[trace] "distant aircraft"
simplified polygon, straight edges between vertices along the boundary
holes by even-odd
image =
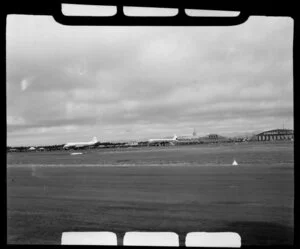
[[[82,148],[92,146],[97,144],[95,143],[99,143],[98,142],[96,137],[93,137],[92,141],[88,142],[71,142],[67,143],[62,147],[65,149],[78,148]]]
[[[172,137],[174,138],[166,138],[150,139],[149,138],[148,143],[151,144],[164,145],[169,144],[174,145],[174,142],[178,141],[177,140],[177,138],[176,134]]]

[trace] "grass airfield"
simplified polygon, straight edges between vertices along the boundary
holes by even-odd
[[[126,231],[170,231],[178,233],[180,240],[180,245],[184,245],[185,236],[188,232],[203,231],[219,232],[226,231],[238,232],[242,238],[242,245],[293,245],[294,228],[294,144],[290,142],[277,143],[214,144],[206,145],[116,149],[84,150],[82,155],[70,155],[71,151],[14,153],[7,153],[7,244],[60,244],[62,231],[111,231],[117,233],[119,246]],[[232,166],[233,159],[238,162],[239,166]]]

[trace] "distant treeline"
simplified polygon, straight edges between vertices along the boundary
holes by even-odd
[[[64,150],[63,146],[65,145],[63,144],[58,144],[60,145],[56,145],[38,146],[35,147],[31,146],[8,146],[7,149],[8,152],[12,152],[16,151],[20,152],[29,151],[53,151]],[[126,145],[126,143],[119,143],[105,142],[103,143],[97,143],[94,145],[83,148],[85,149],[104,148],[108,148],[125,147]],[[80,149],[84,149],[82,148],[77,148]],[[32,148],[31,150],[29,149]]]
[[[56,145],[42,146],[33,147],[36,148],[33,150],[45,150],[49,151],[56,150],[62,150],[64,145],[64,144],[60,145]],[[13,150],[20,151],[27,151],[33,146],[18,146],[12,147],[8,146],[7,149],[9,151],[15,151]]]
[[[153,144],[152,144],[147,141],[142,141],[144,142],[138,142],[134,144],[128,143],[121,143],[105,142],[101,143],[99,142],[94,145],[83,148],[77,148],[81,150],[84,149],[93,149],[98,148],[96,149],[111,148],[124,148],[133,147],[156,146],[166,146],[170,145],[169,143]],[[187,145],[211,143],[223,143],[238,142],[242,142],[249,141],[244,138],[234,138],[230,139],[224,138],[219,138],[214,139],[194,139],[190,140],[186,139],[180,139],[173,145]],[[63,145],[64,147],[64,144],[61,144],[57,145],[37,146],[33,148],[30,146],[8,146],[7,148],[7,152],[12,152],[45,151],[55,151],[64,150]],[[31,150],[29,149],[32,148]]]
[[[176,141],[169,142],[169,141],[154,142],[150,143],[148,141],[132,142],[98,142],[94,145],[82,148],[76,148],[81,150],[84,149],[90,149],[117,148],[140,147],[146,146],[150,146],[189,145],[203,144],[220,143],[233,143],[252,142],[256,141],[265,142],[273,142],[283,140],[288,140],[293,141],[294,135],[293,130],[281,129],[276,129],[253,135],[249,136],[237,137],[232,137],[230,138],[221,136],[217,134],[210,134],[204,137],[198,137],[194,136],[190,137],[181,136],[183,137],[178,137]],[[36,146],[37,147],[24,146],[20,146],[16,147],[8,146],[7,148],[7,152],[38,151],[53,151],[64,150],[64,144],[60,144],[58,145]]]

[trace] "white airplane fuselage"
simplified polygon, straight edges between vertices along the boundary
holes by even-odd
[[[90,146],[94,145],[98,142],[96,137],[94,137],[92,141],[86,142],[72,142],[66,143],[63,147],[64,149],[75,148],[81,148]]]
[[[151,143],[167,143],[165,142],[169,143],[167,142],[171,143],[177,141],[177,137],[175,134],[173,138],[168,138],[170,139],[166,138],[165,139],[163,138],[153,139],[149,139],[148,142]]]

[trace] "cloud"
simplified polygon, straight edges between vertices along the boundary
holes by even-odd
[[[34,79],[34,77],[28,77],[26,78],[24,78],[20,83],[22,92],[23,91],[25,91],[32,83]]]
[[[7,116],[7,125],[11,126],[13,125],[20,126],[18,125],[23,125],[25,124],[25,120],[21,117],[15,116]]]
[[[57,24],[51,18],[41,17],[10,16],[8,20],[7,39],[7,87],[8,139],[9,143],[26,143],[42,141],[61,143],[75,139],[90,139],[93,135],[103,139],[128,138],[137,138],[192,133],[194,127],[201,133],[231,133],[234,129],[241,132],[276,127],[285,120],[286,124],[292,127],[293,121],[292,34],[292,20],[285,18],[251,17],[244,25],[229,27],[70,27]]]

